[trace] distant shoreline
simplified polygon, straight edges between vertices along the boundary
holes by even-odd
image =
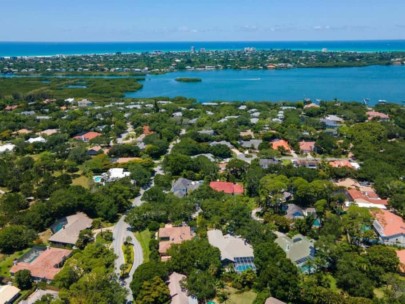
[[[41,57],[70,56],[109,55],[117,53],[125,54],[161,52],[189,52],[193,49],[196,51],[233,51],[242,50],[245,48],[251,48],[259,50],[291,50],[314,51],[321,51],[324,49],[330,52],[356,52],[360,53],[381,52],[400,52],[405,51],[405,40],[351,40],[347,41],[256,41],[204,42],[0,42],[0,57]]]

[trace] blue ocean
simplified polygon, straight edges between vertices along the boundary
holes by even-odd
[[[189,51],[192,47],[196,50],[240,50],[247,47],[255,48],[259,50],[268,49],[314,50],[319,50],[326,49],[330,51],[382,52],[387,51],[405,51],[405,40],[381,40],[377,41],[275,41],[259,42],[249,41],[227,42],[96,42],[92,43],[86,42],[0,42],[0,57],[21,56],[43,56],[66,55],[93,54],[109,54],[119,52],[125,53],[161,51],[165,52],[172,51]]]

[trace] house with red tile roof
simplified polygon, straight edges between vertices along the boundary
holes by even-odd
[[[340,160],[330,161],[329,164],[331,167],[336,168],[347,168],[354,169],[356,170],[360,168],[360,166],[358,163],[349,161],[348,159],[342,159]]]
[[[143,128],[143,133],[145,136],[153,134],[154,132],[149,129],[151,128],[147,125],[144,125]]]
[[[6,111],[12,111],[18,108],[18,105],[8,105],[3,109]]]
[[[382,121],[387,121],[389,120],[389,116],[387,114],[379,112],[373,111],[369,111],[365,113],[367,114],[368,120],[378,119]]]
[[[244,193],[244,189],[242,185],[234,183],[229,182],[217,181],[214,181],[210,182],[210,187],[214,190],[218,192],[223,192],[226,194],[232,194],[237,195],[242,194]]]
[[[347,189],[347,196],[350,201],[355,203],[360,207],[368,208],[372,208],[387,209],[388,202],[389,201],[385,199],[381,199],[373,190],[365,191],[361,191],[357,189],[349,188],[351,189]]]
[[[282,139],[278,139],[271,142],[271,145],[272,149],[277,150],[280,148],[284,148],[285,151],[290,152],[291,152],[291,148],[288,142]]]
[[[191,230],[190,226],[185,226],[175,227],[170,224],[166,224],[164,228],[160,228],[158,232],[159,246],[159,253],[163,261],[167,260],[171,257],[167,253],[167,252],[173,244],[179,244],[185,241],[190,240],[194,237],[194,235]]]
[[[394,245],[402,247],[405,247],[405,223],[401,217],[389,211],[385,210],[379,210],[377,211],[373,211],[372,215],[374,218],[373,226],[378,235],[380,243],[387,245]]]
[[[304,107],[304,109],[317,108],[321,107],[320,106],[314,103],[308,103],[310,104],[306,104]]]
[[[405,273],[405,249],[401,249],[403,250],[397,250],[396,253],[399,259],[399,270],[401,273]]]
[[[63,263],[70,255],[72,251],[67,249],[55,248],[40,249],[34,247],[14,264],[10,270],[10,272],[13,276],[17,272],[21,270],[29,270],[34,280],[45,280],[49,281],[53,280],[56,275],[61,271]]]
[[[89,132],[88,132],[76,135],[74,138],[74,139],[79,140],[86,142],[88,142],[93,139],[102,135],[102,134],[97,132],[91,131]]]
[[[305,154],[309,153],[314,152],[315,148],[315,142],[313,141],[305,142],[307,141],[301,141],[300,143],[299,141],[299,146],[300,152]]]

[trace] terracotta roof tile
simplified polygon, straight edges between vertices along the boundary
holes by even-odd
[[[235,184],[230,182],[214,181],[212,182],[210,182],[210,187],[214,190],[219,192],[223,192],[227,194],[243,194],[244,190],[243,186],[239,184]]]

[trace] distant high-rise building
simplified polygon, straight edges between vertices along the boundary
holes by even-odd
[[[206,51],[206,49],[204,48],[200,48],[200,52],[203,53],[207,52]]]
[[[191,51],[190,49],[191,53],[195,53],[195,47],[193,46],[191,46]]]

